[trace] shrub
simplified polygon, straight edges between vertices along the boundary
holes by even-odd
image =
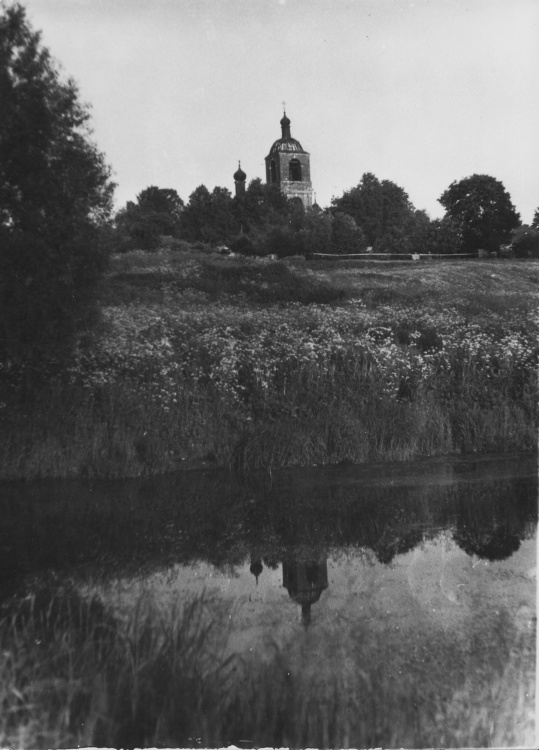
[[[539,229],[527,226],[523,226],[513,232],[512,237],[512,246],[515,257],[520,258],[531,257],[535,258],[539,257]]]

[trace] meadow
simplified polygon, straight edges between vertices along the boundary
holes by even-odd
[[[100,323],[82,334],[64,374],[23,404],[7,398],[2,405],[0,461],[3,478],[71,477],[124,477],[164,473],[200,465],[248,471],[283,467],[399,460],[463,453],[532,452],[536,447],[537,343],[539,268],[534,260],[497,259],[332,265],[295,258],[284,260],[213,256],[207,249],[184,246],[152,253],[137,251],[115,256],[100,289]]]

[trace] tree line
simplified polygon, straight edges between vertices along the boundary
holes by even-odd
[[[238,252],[256,255],[274,254],[281,256],[312,253],[353,254],[366,252],[398,254],[472,254],[481,251],[492,253],[511,243],[517,256],[539,256],[539,208],[531,226],[523,226],[509,194],[500,181],[488,175],[474,175],[451,184],[438,199],[445,210],[444,218],[431,220],[425,211],[416,209],[403,188],[388,180],[379,180],[373,173],[365,173],[357,186],[332,199],[330,206],[325,211],[316,206],[305,211],[300,200],[290,201],[275,186],[263,184],[260,179],[252,180],[243,194],[235,197],[225,187],[215,187],[211,193],[203,184],[196,188],[185,205],[175,190],[151,186],[142,191],[135,202],[130,202],[115,216],[115,247],[120,251],[136,248],[153,249],[161,246],[163,234],[179,240],[212,244],[225,243]]]

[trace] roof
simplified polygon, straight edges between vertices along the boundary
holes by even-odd
[[[282,152],[295,153],[307,153],[302,147],[300,143],[296,139],[289,137],[291,138],[281,138],[275,141],[271,147],[269,155],[270,155]]]

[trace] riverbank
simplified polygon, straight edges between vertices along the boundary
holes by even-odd
[[[221,467],[247,471],[282,467],[403,460],[448,454],[530,452],[536,449],[537,302],[539,294],[539,266],[528,260],[479,260],[369,268],[316,263],[216,257],[192,250],[116,255],[101,289],[101,324],[82,338],[64,377],[37,394],[31,404],[6,403],[3,407],[0,454],[1,478],[141,476],[176,471],[190,466]]]

